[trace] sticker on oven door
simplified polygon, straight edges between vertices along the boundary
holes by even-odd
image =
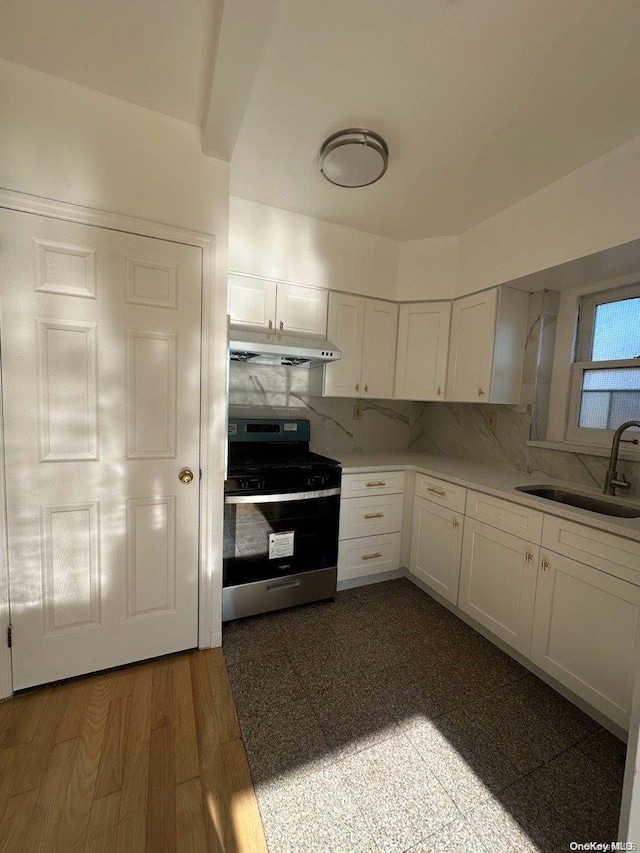
[[[294,531],[289,532],[273,533],[269,534],[269,559],[278,559],[294,555]]]

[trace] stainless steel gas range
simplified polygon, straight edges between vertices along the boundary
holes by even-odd
[[[341,472],[340,463],[309,451],[310,421],[297,419],[231,419],[229,425],[229,453],[228,476],[225,485],[223,598],[223,621],[334,597],[336,590]]]

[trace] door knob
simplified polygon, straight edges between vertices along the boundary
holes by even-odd
[[[189,485],[193,481],[194,477],[193,473],[190,469],[186,468],[179,473],[179,479],[181,483],[185,485]]]

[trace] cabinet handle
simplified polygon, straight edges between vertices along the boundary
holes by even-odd
[[[460,523],[455,518],[452,523],[453,528],[456,529],[460,526]]]
[[[386,486],[386,482],[382,481],[378,481],[376,482],[368,482],[366,485],[367,488],[378,487],[382,487]]]
[[[365,392],[368,392],[368,384],[365,384],[364,389]]]
[[[358,382],[355,387],[355,390],[358,391],[360,390],[360,386]]]
[[[441,388],[442,387],[438,386],[437,391],[437,395],[440,396],[441,394]]]
[[[550,568],[550,562],[545,559],[544,558],[541,562],[541,568],[544,572],[545,571],[549,568]]]
[[[270,319],[268,322],[268,326],[269,330],[272,330],[273,328],[273,321]]]
[[[375,553],[369,554],[363,555],[361,559],[364,560],[368,560],[378,558],[379,558],[383,555],[379,552]]]
[[[485,392],[482,388],[479,388],[478,391],[478,396],[480,397],[484,396]]]
[[[384,513],[374,513],[372,514],[365,514],[364,517],[366,519],[380,518],[384,517]]]
[[[279,327],[281,331],[284,330],[284,324],[282,320],[281,320],[279,324]]]
[[[526,554],[525,559],[527,563],[531,562],[533,559],[533,554],[529,552],[526,552]]]
[[[438,495],[442,497],[446,497],[446,492],[433,487],[429,487],[428,486],[427,491]]]

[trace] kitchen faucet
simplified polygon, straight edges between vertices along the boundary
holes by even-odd
[[[629,489],[631,485],[623,473],[618,477],[617,467],[620,441],[624,432],[631,427],[636,427],[640,428],[640,421],[635,421],[631,420],[624,423],[619,426],[614,435],[613,439],[609,464],[605,479],[604,494],[615,496],[616,492],[616,488],[621,489]],[[638,443],[636,439],[634,443]]]

